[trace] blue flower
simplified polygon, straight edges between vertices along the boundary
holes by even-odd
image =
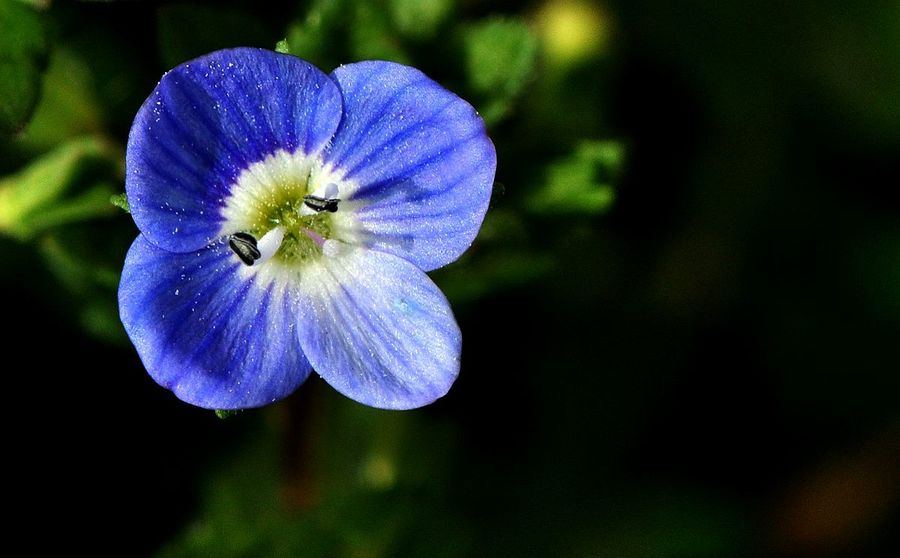
[[[128,141],[126,191],[139,234],[126,257],[119,292],[120,315],[127,332],[151,377],[185,401],[205,408],[234,409],[261,406],[288,396],[315,370],[338,391],[359,402],[380,408],[403,409],[425,405],[447,393],[460,367],[461,334],[446,299],[425,273],[456,260],[474,240],[487,209],[497,157],[479,116],[470,105],[413,68],[389,62],[370,61],[344,65],[327,75],[301,59],[264,50],[240,48],[214,52],[169,70],[137,113]]]

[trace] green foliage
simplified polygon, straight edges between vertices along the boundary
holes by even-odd
[[[35,161],[15,175],[0,180],[0,232],[23,240],[27,240],[48,229],[70,223],[89,220],[114,214],[108,200],[114,192],[113,186],[103,180],[96,181],[96,168],[108,167],[119,157],[119,151],[99,139],[89,137],[73,140]]]
[[[118,342],[124,339],[115,298],[111,295],[118,286],[120,258],[107,259],[108,247],[97,240],[97,230],[91,229],[98,220],[107,220],[116,214],[110,198],[117,188],[116,183],[121,180],[118,169],[121,152],[105,141],[94,137],[74,138],[34,161],[16,174],[0,179],[0,233],[31,244],[35,253],[62,288],[58,293],[69,295],[69,300],[59,302],[65,306],[72,306],[77,322],[86,333],[109,342]]]
[[[111,204],[123,210],[127,213],[131,212],[129,203],[127,197],[126,193],[113,194],[115,195],[110,196],[109,201]]]
[[[468,85],[481,102],[477,104],[482,116],[489,125],[499,121],[511,110],[513,102],[532,77],[537,59],[538,46],[537,39],[523,22],[516,20],[493,18],[466,27],[463,31],[463,54]]]
[[[60,303],[70,307],[79,325],[89,335],[109,343],[121,343],[125,341],[125,334],[118,317],[118,307],[114,294],[118,286],[120,270],[117,262],[106,259],[107,247],[96,241],[92,232],[81,229],[63,228],[48,232],[36,242],[37,251],[47,268],[62,288],[60,292],[66,298]],[[91,251],[92,241],[97,245]]]
[[[102,111],[92,80],[92,72],[89,63],[76,52],[63,48],[56,48],[51,55],[44,79],[44,90],[41,100],[34,113],[33,117],[19,138],[18,145],[29,150],[44,151],[70,139],[88,135],[101,135],[104,127]]]
[[[495,292],[527,286],[541,279],[556,266],[556,261],[553,256],[537,248],[528,227],[520,212],[509,207],[499,207],[491,210],[486,217],[479,235],[477,248],[466,253],[457,263],[431,273],[433,277],[450,300],[455,304],[475,303]]]
[[[289,447],[299,444],[304,451],[295,471],[283,467],[281,444],[292,430],[285,430],[288,410],[288,404],[266,411],[268,418],[234,454],[225,457],[210,476],[205,479],[199,517],[158,555],[162,558],[216,556],[224,558],[247,556],[291,556],[316,557],[393,556],[400,552],[432,557],[455,556],[468,545],[467,528],[443,509],[448,490],[448,463],[455,449],[452,431],[444,423],[423,419],[410,413],[393,413],[363,407],[327,390],[316,391],[321,399],[307,401],[322,421],[323,436],[307,442],[287,438]]]
[[[41,17],[34,9],[14,0],[0,0],[0,62],[0,137],[5,137],[21,129],[32,113],[39,97],[42,70],[47,47],[44,25]]]
[[[319,0],[312,4],[304,17],[289,26],[286,38],[290,53],[308,60],[327,71],[341,64],[366,59],[379,59],[410,63],[411,58],[401,36],[392,28],[392,23],[382,1],[374,0],[353,1],[345,0]],[[336,42],[332,39],[336,37],[344,37],[344,41]]]
[[[526,286],[545,276],[554,266],[553,256],[523,248],[517,248],[492,250],[487,254],[469,258],[465,257],[452,267],[445,271],[441,270],[433,273],[434,278],[448,298],[456,304],[473,303],[483,299],[500,290]]]
[[[434,38],[440,29],[447,21],[455,8],[455,0],[387,0],[387,7],[391,20],[396,30],[405,37],[420,41],[428,40]]]
[[[327,71],[341,63],[336,53],[331,53],[338,48],[330,42],[327,38],[343,35],[344,31],[343,6],[344,0],[316,0],[308,9],[304,18],[289,25],[286,38],[286,46],[291,54],[305,59]]]
[[[541,187],[531,194],[528,201],[528,210],[537,213],[575,213],[594,214],[603,212],[609,208],[614,200],[614,184],[621,168],[623,157],[623,148],[619,143],[607,141],[585,141],[578,145],[572,154],[546,166],[546,178]]]
[[[383,6],[378,2],[351,2],[349,8],[350,12],[349,29],[350,60],[379,59],[409,64],[413,61],[398,36],[391,27],[391,23]]]
[[[183,3],[162,6],[158,11],[159,43],[164,70],[201,55],[220,49],[237,46],[253,46],[271,48],[272,39],[258,19],[249,12],[237,7],[217,5],[202,5]]]

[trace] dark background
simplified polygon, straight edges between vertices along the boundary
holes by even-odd
[[[87,279],[73,286],[51,253],[57,244],[77,263],[116,271],[137,230],[123,211],[0,240],[0,292],[5,293],[3,337],[7,481],[16,532],[27,544],[123,555],[206,556],[889,556],[900,552],[900,344],[900,6],[895,2],[666,2],[458,2],[430,37],[405,36],[399,24],[376,26],[384,1],[341,2],[336,16],[314,3],[249,3],[59,2],[37,11],[46,40],[37,61],[45,101],[51,87],[75,123],[37,112],[32,122],[3,141],[2,171],[10,175],[72,137],[98,133],[122,150],[134,112],[166,68],[218,47],[246,45],[268,46],[295,33],[303,55],[328,71],[341,61],[394,56],[419,67],[482,109],[498,151],[497,194],[482,235],[465,258],[434,275],[451,299],[465,338],[462,374],[448,396],[426,409],[400,413],[365,409],[313,378],[284,403],[224,419],[182,403],[152,382],[115,322],[115,281]],[[482,21],[523,22],[535,52],[520,86],[496,99],[459,60]],[[625,155],[612,163],[592,161],[590,186],[615,188],[609,207],[550,211],[541,190],[560,167],[580,165],[579,144],[611,141]],[[567,52],[553,51],[561,37],[546,30],[554,11],[576,6],[592,31]],[[48,78],[61,50],[80,61],[89,88],[67,90]],[[80,173],[88,182],[104,176],[121,192],[115,156]],[[361,28],[370,30],[377,46],[355,44]],[[89,90],[95,109],[80,111]],[[326,14],[315,29],[309,14]]]

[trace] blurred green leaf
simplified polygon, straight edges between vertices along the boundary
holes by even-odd
[[[857,145],[868,141],[881,142],[888,146],[895,146],[900,139],[900,76],[896,70],[900,62],[900,2],[876,2],[859,5],[859,9],[845,10],[843,2],[801,3],[802,15],[807,23],[807,35],[801,35],[797,47],[786,52],[784,61],[780,51],[776,58],[780,64],[790,63],[799,70],[799,75],[812,80],[812,98],[803,102],[815,116],[838,126],[846,126],[850,130],[838,132],[856,138]],[[840,18],[834,15],[837,6],[840,11]],[[761,54],[760,59],[768,59]]]
[[[29,215],[27,225],[33,233],[65,224],[88,220],[93,218],[113,215],[108,202],[115,189],[113,184],[102,182],[94,184],[84,191],[77,195],[69,197],[62,201],[47,206]]]
[[[411,60],[404,50],[399,37],[392,30],[388,16],[383,7],[375,2],[356,2],[353,7],[353,18],[351,24],[351,38],[352,56],[357,60],[387,60],[406,64],[410,64]]]
[[[50,149],[69,139],[80,136],[101,134],[104,126],[102,114],[93,85],[91,66],[74,51],[58,47],[51,56],[44,80],[44,91],[33,117],[19,139],[18,144],[23,147],[38,151]]]
[[[335,67],[342,62],[341,57],[335,55],[336,41],[330,40],[331,37],[345,35],[339,31],[344,22],[345,9],[344,0],[317,0],[311,4],[303,20],[292,23],[287,30],[286,42],[290,53],[309,61],[324,70]]]
[[[478,245],[492,246],[502,244],[520,244],[528,239],[529,231],[529,226],[520,213],[509,208],[498,207],[489,211],[478,234]]]
[[[533,213],[573,213],[596,214],[607,210],[615,199],[615,192],[613,184],[621,169],[625,151],[619,143],[611,141],[585,141],[577,146],[573,154],[547,166],[545,181],[541,188],[531,194],[527,201],[527,208]]]
[[[480,230],[475,246],[452,265],[429,273],[448,298],[455,304],[465,304],[477,301],[495,292],[522,286],[542,278],[555,267],[556,261],[552,255],[534,249],[529,242],[529,225],[520,212],[507,208],[490,209]]]
[[[494,93],[506,96],[512,96],[519,92],[526,82],[534,67],[537,49],[537,40],[522,21],[495,18],[469,26],[465,35],[466,67],[470,83],[475,90],[482,93]]]
[[[118,305],[115,296],[95,296],[90,299],[86,300],[84,306],[78,311],[78,323],[85,332],[98,339],[108,343],[125,343],[128,339],[120,320]]]
[[[234,7],[218,5],[174,4],[161,7],[158,11],[158,21],[160,51],[165,69],[169,69],[189,60],[216,50],[237,46],[253,46],[271,49],[272,38],[260,20],[248,12]]]
[[[43,257],[48,267],[58,278],[63,287],[72,292],[83,292],[92,285],[113,289],[117,287],[119,278],[118,270],[98,265],[93,260],[89,261],[76,255],[72,243],[64,241],[56,235],[49,235],[38,243],[38,251]]]
[[[0,62],[0,135],[7,136],[21,129],[31,116],[39,96],[41,72],[47,47],[44,27],[40,15],[32,8],[22,3],[11,0],[0,0]]]
[[[447,297],[455,304],[469,303],[482,299],[491,293],[521,286],[541,278],[553,268],[554,260],[551,256],[530,250],[508,248],[481,254],[470,261],[466,256],[457,263],[450,266],[448,271],[441,270],[433,273],[433,278]]]
[[[49,8],[51,4],[52,0],[16,0],[19,2],[32,6],[36,9],[40,10],[44,10]]]
[[[524,22],[510,19],[494,18],[464,28],[463,40],[465,69],[470,88],[481,99],[477,105],[482,116],[489,125],[498,122],[510,111],[512,101],[522,90],[533,74],[537,58],[538,41]]]
[[[68,196],[81,174],[97,163],[108,164],[119,157],[115,150],[101,140],[91,137],[74,140],[33,162],[17,174],[0,180],[0,232],[24,240],[52,227],[102,216],[112,215],[115,211],[109,203],[109,198],[115,191],[112,185],[102,182],[93,184],[87,189]]]
[[[21,61],[6,59],[0,59],[0,132],[5,136],[13,134],[24,126],[34,109],[38,95],[40,83],[40,75],[35,65],[28,64]]]
[[[105,260],[101,254],[95,253],[92,246],[79,235],[72,236],[68,230],[64,232],[52,232],[44,236],[37,244],[37,250],[48,269],[68,294],[68,303],[73,306],[72,310],[76,315],[80,327],[94,337],[110,343],[124,342],[127,338],[120,322],[117,302],[114,294],[119,284],[119,274],[118,261],[111,263]]]
[[[455,0],[388,0],[387,7],[394,26],[400,33],[406,37],[417,40],[426,40],[434,37],[442,24],[446,21],[455,8]]]
[[[128,213],[130,213],[130,205],[127,196],[127,194],[123,192],[124,193],[115,194],[110,196],[109,200],[111,204],[123,210]]]
[[[313,3],[302,20],[291,25],[287,32],[287,43],[291,54],[304,58],[326,71],[341,64],[360,60],[377,59],[408,63],[410,59],[403,47],[401,39],[394,30],[382,0],[360,0],[352,3],[341,0],[320,0]]]

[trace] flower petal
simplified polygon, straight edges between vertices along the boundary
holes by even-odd
[[[461,334],[445,297],[424,272],[402,258],[376,251],[344,246],[341,253],[331,258],[324,258],[306,268],[301,276],[298,331],[301,347],[315,370],[338,391],[357,401],[374,407],[390,409],[408,409],[428,404],[446,393],[458,375],[461,344]]]
[[[243,265],[227,246],[219,243],[193,253],[180,254],[164,251],[139,235],[126,257],[119,292],[120,317],[148,372],[159,384],[172,390],[182,400],[205,408],[232,409],[262,406],[287,396],[308,377],[311,369],[297,342],[295,328],[296,297],[290,283],[272,279]]]
[[[340,120],[342,102],[339,90],[331,79],[312,65],[295,57],[260,49],[239,48],[218,51],[185,63],[166,73],[137,114],[128,140],[126,189],[133,216],[140,230],[154,244],[169,251],[186,252],[200,249],[219,235],[222,206],[241,171],[281,150],[290,153],[300,150],[307,154],[318,153],[334,133]]]
[[[355,185],[355,190],[348,198],[355,208],[353,222],[358,238],[367,246],[398,255],[427,271],[447,264],[458,258],[473,241],[483,220],[491,194],[497,157],[481,118],[471,106],[415,69],[391,62],[367,61],[338,67],[332,74],[344,96],[344,118],[325,156],[345,182]]]

